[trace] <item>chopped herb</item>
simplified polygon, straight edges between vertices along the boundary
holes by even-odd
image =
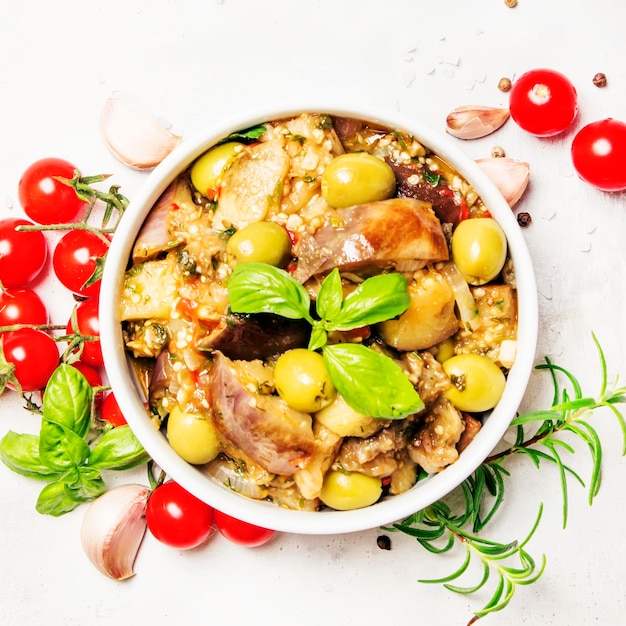
[[[441,175],[434,173],[429,170],[425,168],[423,171],[423,176],[425,181],[434,187],[438,185],[442,179]]]

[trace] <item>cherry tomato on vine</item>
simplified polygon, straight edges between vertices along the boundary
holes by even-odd
[[[25,392],[35,391],[44,388],[52,374],[59,364],[59,353],[56,342],[47,334],[41,331],[29,328],[24,328],[3,334],[3,348],[6,361],[13,364],[15,368],[14,373],[15,377]]]
[[[561,73],[550,69],[541,68],[527,71],[514,82],[510,91],[509,109],[512,118],[522,129],[536,136],[545,137],[556,135],[567,129],[572,123],[576,117],[578,109],[576,89],[569,79]]]
[[[22,324],[43,325],[48,323],[49,319],[49,315],[44,303],[35,291],[25,288],[18,289],[8,289],[0,292],[0,326],[9,326],[17,324]]]
[[[244,521],[239,520],[215,509],[214,514],[214,519],[217,530],[227,539],[239,545],[250,547],[255,547],[260,546],[268,542],[274,536],[275,531],[254,525]]]
[[[24,231],[16,230],[18,226],[33,226],[34,224],[28,220],[21,218],[8,218],[0,220],[0,281],[5,289],[26,286],[38,276],[44,268],[48,254],[46,241],[42,231]]]
[[[168,481],[156,487],[148,499],[145,514],[148,528],[155,538],[161,542],[171,547],[183,550],[194,548],[205,542],[213,532],[213,508],[200,500],[173,481]]]
[[[96,259],[104,257],[108,250],[108,243],[94,233],[82,230],[72,230],[63,236],[56,245],[53,254],[53,267],[55,274],[63,285],[76,294],[86,297],[97,295],[100,287],[100,280],[85,288],[86,283],[92,276],[97,267]]]
[[[85,336],[93,336],[99,338],[83,342],[82,353],[79,360],[90,365],[98,367],[102,367],[104,364],[99,336],[100,332],[99,315],[98,309],[99,303],[98,298],[89,298],[76,306],[76,317],[77,327],[73,329],[72,319],[69,319],[66,330],[68,335],[76,332]]]
[[[626,123],[610,118],[593,122],[580,129],[574,138],[571,149],[571,156],[574,168],[582,180],[603,191],[621,191],[626,189]]]
[[[80,371],[83,375],[91,387],[101,387],[103,383],[102,377],[99,371],[94,367],[80,361],[76,361],[70,365]],[[94,403],[97,410],[102,406],[104,393],[103,391],[97,391],[94,396]]]
[[[76,167],[68,161],[58,158],[43,158],[30,165],[23,174],[18,184],[18,198],[26,215],[36,222],[47,225],[51,224],[71,222],[87,206],[85,202],[77,197],[74,189],[54,177],[61,177],[72,180]]]
[[[101,419],[108,422],[115,427],[126,424],[127,422],[121,410],[113,393],[109,393],[104,399],[101,409]]]

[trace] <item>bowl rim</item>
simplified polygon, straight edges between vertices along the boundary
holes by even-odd
[[[152,170],[121,218],[107,256],[100,291],[100,333],[105,369],[112,389],[129,425],[148,453],[167,474],[195,496],[221,511],[246,522],[284,532],[319,535],[350,533],[388,525],[428,506],[445,496],[465,480],[495,448],[506,432],[521,402],[534,366],[538,327],[538,303],[534,270],[528,247],[512,210],[495,185],[469,155],[444,134],[420,122],[417,115],[408,115],[398,111],[359,103],[313,102],[294,102],[281,107],[266,106],[253,113],[240,113],[207,125],[206,129],[185,140]],[[214,481],[200,469],[189,464],[175,453],[162,433],[147,419],[144,406],[136,391],[133,373],[125,353],[117,303],[121,294],[121,278],[127,266],[135,237],[149,211],[170,181],[210,147],[231,133],[268,121],[288,118],[305,112],[357,118],[401,129],[411,133],[428,148],[452,164],[474,188],[505,232],[516,275],[518,298],[517,357],[510,371],[503,396],[476,437],[455,462],[436,475],[430,475],[403,494],[389,497],[369,507],[348,511],[309,512],[288,510],[270,503],[254,500],[231,491]]]

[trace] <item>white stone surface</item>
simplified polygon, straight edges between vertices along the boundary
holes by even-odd
[[[444,130],[446,113],[464,103],[506,106],[508,97],[497,89],[498,79],[544,65],[567,73],[578,89],[581,112],[573,127],[560,137],[542,140],[527,135],[511,121],[495,135],[462,145],[474,158],[488,156],[493,145],[503,146],[507,155],[531,163],[531,185],[516,209],[530,212],[535,219],[525,233],[537,272],[541,318],[537,361],[546,355],[574,372],[589,395],[598,390],[599,369],[591,334],[593,330],[605,349],[610,376],[626,375],[625,297],[626,196],[598,192],[577,179],[569,162],[569,146],[577,128],[607,116],[626,119],[626,79],[622,55],[626,4],[615,0],[520,0],[513,10],[501,0],[378,1],[374,0],[153,0],[81,2],[71,0],[0,2],[0,214],[20,214],[16,185],[26,165],[43,156],[60,156],[75,162],[85,174],[108,172],[130,198],[146,175],[123,168],[104,147],[98,128],[101,105],[114,89],[135,93],[185,137],[224,114],[245,110],[250,102],[273,102],[283,93],[337,95],[397,108]],[[377,530],[346,536],[279,536],[262,548],[247,550],[216,537],[198,551],[171,551],[147,535],[136,563],[136,577],[124,583],[111,582],[96,571],[83,555],[79,541],[82,509],[59,519],[39,516],[33,508],[42,484],[16,475],[0,464],[0,623],[15,626],[43,624],[54,626],[169,624],[361,625],[374,623],[465,625],[489,596],[461,596],[417,581],[451,572],[460,559],[429,555],[411,538],[393,535],[391,552],[376,548]],[[511,473],[502,510],[484,534],[498,541],[524,538],[543,502],[544,519],[527,549],[538,559],[546,553],[547,569],[538,583],[518,589],[508,608],[481,623],[545,625],[620,624],[625,610],[626,544],[623,531],[626,506],[621,430],[608,410],[589,418],[601,435],[604,453],[601,491],[590,508],[585,490],[571,481],[568,528],[562,529],[560,486],[554,466],[537,471],[527,459],[517,458],[506,464]],[[0,397],[0,431],[37,432],[38,418],[24,411],[14,393]],[[50,274],[38,286],[57,319],[66,320],[73,302]],[[544,408],[551,400],[549,376],[539,373],[532,377],[523,409]],[[585,446],[575,443],[577,452],[568,462],[586,479],[591,468]],[[591,79],[600,70],[609,77],[606,89],[595,88]],[[133,480],[133,474],[106,477],[110,483]]]

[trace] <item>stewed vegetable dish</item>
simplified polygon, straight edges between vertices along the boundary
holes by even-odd
[[[149,416],[179,456],[242,495],[295,510],[356,509],[408,490],[424,475],[439,472],[452,463],[479,432],[483,419],[498,403],[516,354],[517,308],[515,277],[504,233],[474,189],[452,167],[407,132],[365,121],[305,112],[290,119],[274,120],[230,135],[201,155],[169,185],[150,212],[134,245],[120,303],[125,344],[146,395]]]

